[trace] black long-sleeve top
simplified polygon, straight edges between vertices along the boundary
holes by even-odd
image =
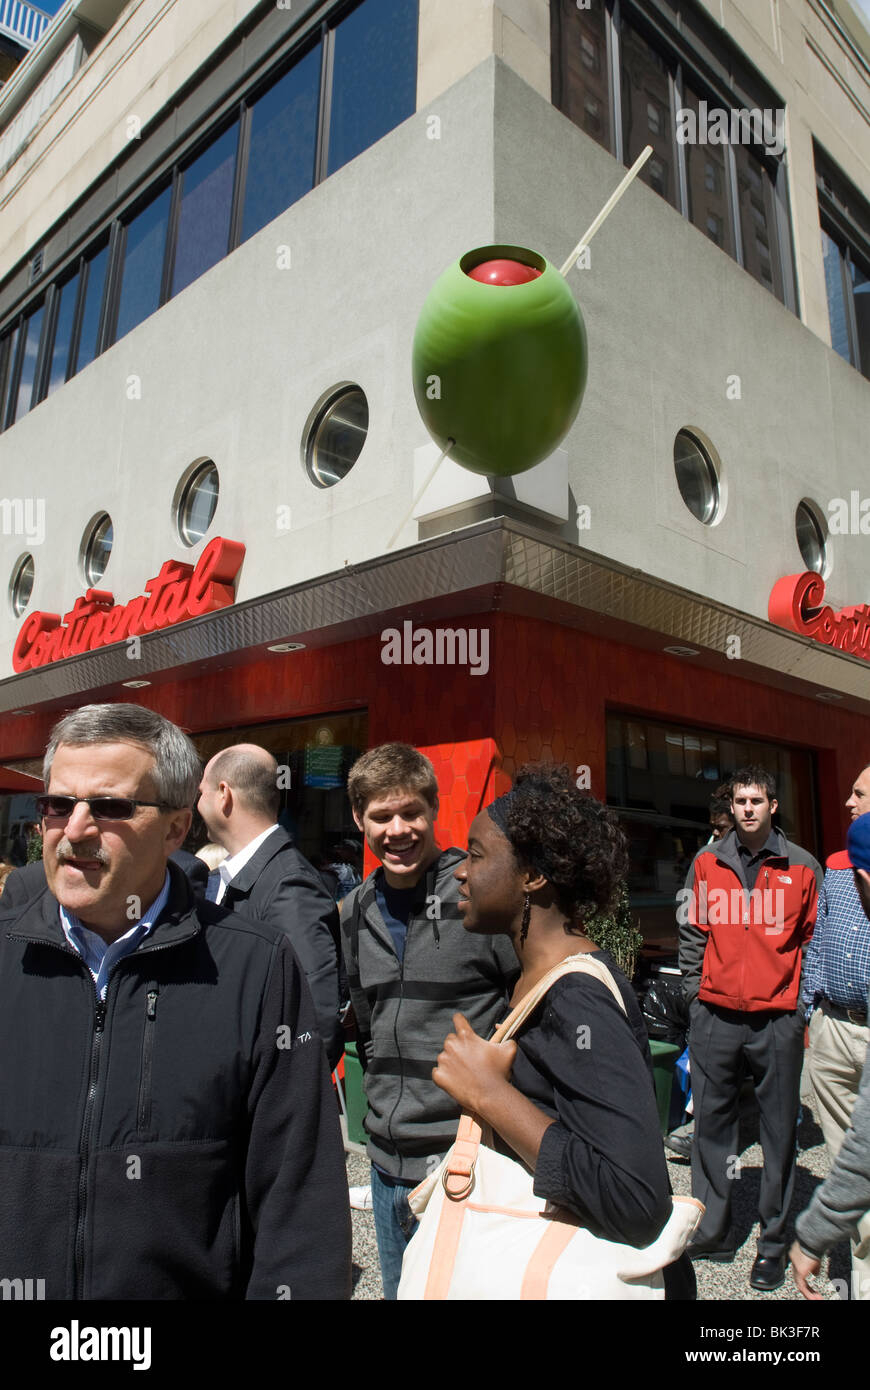
[[[632,988],[605,951],[592,953],[610,968],[627,1008],[625,1015],[606,986],[590,974],[572,973],[559,979],[515,1038],[518,1048],[512,1078],[517,1089],[557,1122],[545,1131],[536,1166],[534,1188],[536,1195],[575,1211],[594,1234],[638,1247],[649,1245],[660,1232],[671,1212],[670,1189],[657,1112],[647,1034]]]

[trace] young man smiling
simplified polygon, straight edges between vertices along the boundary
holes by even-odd
[[[735,829],[697,854],[689,874],[689,920],[680,926],[680,963],[691,1008],[690,1052],[695,1121],[692,1167],[692,1194],[706,1205],[705,1217],[688,1251],[693,1257],[727,1262],[736,1252],[729,1232],[732,1183],[740,1176],[738,1104],[745,1060],[752,1072],[760,1115],[760,1135],[764,1159],[759,1196],[760,1236],[749,1284],[757,1290],[772,1291],[785,1282],[786,1222],[793,1188],[800,1077],[803,1058],[804,1012],[800,999],[802,956],[814,929],[821,870],[815,859],[771,826],[777,807],[774,778],[762,767],[755,765],[740,769],[731,780],[731,805]]]
[[[439,850],[435,837],[439,790],[430,760],[408,745],[393,742],[368,751],[351,768],[347,785],[354,818],[381,866],[343,900],[341,927],[349,984],[366,1074],[368,1153],[372,1163],[372,1201],[385,1299],[396,1299],[404,1249],[417,1227],[406,1194],[438,1164],[455,1138],[460,1108],[432,1081],[432,1070],[459,1009],[479,1035],[488,1036],[503,1015],[520,966],[507,938],[475,937],[465,932],[457,909],[458,886],[452,872],[465,856],[460,849]]]

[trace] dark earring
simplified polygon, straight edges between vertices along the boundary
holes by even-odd
[[[531,908],[530,897],[527,892],[524,897],[523,909],[521,923],[520,942],[521,946],[524,944],[528,934],[530,919]]]

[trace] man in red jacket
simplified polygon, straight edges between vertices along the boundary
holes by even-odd
[[[770,824],[777,807],[774,778],[761,766],[740,768],[730,783],[734,830],[698,852],[687,878],[680,932],[680,963],[691,1004],[690,1052],[696,1135],[692,1155],[693,1195],[705,1204],[706,1214],[689,1250],[692,1257],[723,1261],[732,1259],[736,1248],[729,1234],[732,1182],[740,1176],[738,1101],[746,1063],[753,1077],[760,1115],[760,1136],[764,1159],[759,1196],[760,1237],[749,1284],[754,1288],[770,1292],[784,1283],[787,1221],[793,1186],[800,1079],[803,1056],[804,1012],[800,997],[802,957],[813,931],[822,872],[817,861]]]

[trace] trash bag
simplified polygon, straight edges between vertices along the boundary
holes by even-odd
[[[642,1012],[649,1037],[677,1045],[683,1050],[686,1045],[689,1026],[689,1008],[681,980],[659,976],[652,981],[642,1000]]]

